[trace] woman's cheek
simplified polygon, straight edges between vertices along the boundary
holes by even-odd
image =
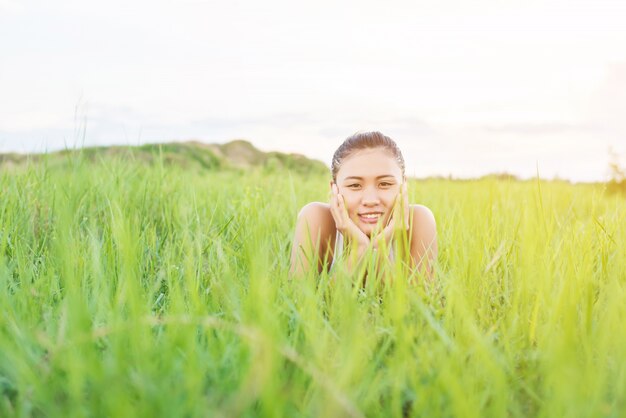
[[[351,205],[348,210],[349,216],[354,220],[358,220],[358,207],[355,207],[355,205]]]
[[[344,201],[349,214],[352,218],[353,215],[356,216],[358,208],[358,201],[355,201],[354,197],[352,196],[348,193],[349,194],[344,195]]]
[[[396,198],[399,194],[399,190],[397,191],[392,191],[388,194],[386,195],[385,200],[385,205],[388,210],[392,209]]]

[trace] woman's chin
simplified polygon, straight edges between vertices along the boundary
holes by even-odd
[[[373,224],[366,223],[368,224],[360,223],[359,228],[363,233],[369,237],[371,237],[372,234],[379,229],[380,229],[379,223],[371,223]]]

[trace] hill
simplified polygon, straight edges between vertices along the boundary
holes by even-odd
[[[44,154],[0,154],[0,169],[11,168],[25,164],[29,161],[34,162],[47,158],[49,162],[59,162],[68,157],[83,157],[90,161],[118,157],[131,159],[135,161],[151,164],[161,161],[167,165],[175,165],[187,168],[195,168],[212,170],[223,169],[248,169],[257,167],[269,170],[278,170],[285,169],[303,174],[322,173],[328,173],[329,168],[320,161],[311,159],[299,154],[276,152],[264,152],[259,150],[247,140],[234,140],[223,144],[208,144],[197,141],[177,142],[158,144],[147,144],[139,146],[122,146],[88,147],[72,150],[66,150]]]

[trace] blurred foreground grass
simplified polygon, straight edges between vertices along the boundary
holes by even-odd
[[[90,161],[69,155],[66,164],[47,165],[46,161],[0,174],[0,416],[191,416],[384,417],[401,416],[526,417],[620,417],[626,415],[626,266],[625,198],[605,195],[601,186],[489,179],[463,182],[440,180],[410,182],[411,201],[431,207],[438,221],[440,252],[435,284],[409,287],[400,279],[380,293],[352,286],[346,276],[330,289],[326,275],[291,282],[287,275],[291,236],[298,208],[312,200],[327,201],[327,178],[322,175],[291,174],[275,169],[205,171],[155,164],[138,164],[126,157]]]

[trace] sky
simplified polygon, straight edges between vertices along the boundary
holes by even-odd
[[[503,171],[525,178],[536,176],[583,181],[606,181],[610,149],[626,162],[626,0],[545,1],[361,0],[295,2],[283,0],[250,1],[78,0],[0,0],[0,152],[47,152],[67,147],[197,140],[217,144],[236,139],[247,139],[260,149],[299,153],[330,163],[333,152],[346,137],[358,131],[378,130],[395,139],[405,155],[408,175],[470,177]]]

